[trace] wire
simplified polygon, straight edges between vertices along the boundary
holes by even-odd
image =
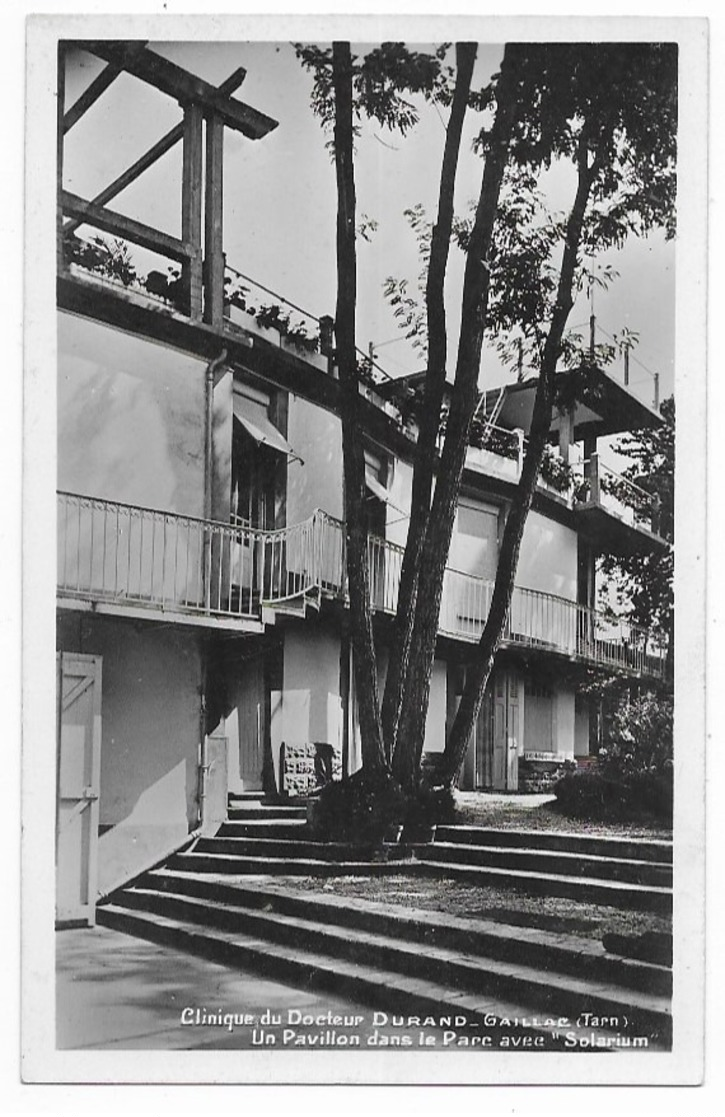
[[[654,372],[634,355],[630,351],[630,360],[635,362],[649,374],[652,378],[656,378],[659,374]],[[617,339],[611,335],[602,327],[597,322],[597,328],[610,340],[617,343]]]

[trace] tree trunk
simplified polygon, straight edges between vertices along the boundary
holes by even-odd
[[[457,79],[445,141],[440,182],[437,220],[432,232],[426,291],[428,350],[423,402],[421,411],[412,486],[410,521],[400,578],[396,619],[382,708],[382,722],[386,753],[391,758],[395,750],[402,694],[412,631],[419,569],[430,506],[435,456],[445,382],[447,355],[447,340],[444,292],[452,228],[455,183],[462,133],[477,50],[476,43],[460,43],[456,45]]]
[[[488,260],[501,185],[509,154],[509,146],[516,114],[518,78],[524,47],[508,44],[505,49],[497,91],[497,107],[465,269],[459,342],[453,394],[434,497],[425,534],[418,582],[415,612],[393,764],[394,775],[406,789],[413,789],[417,783],[427,714],[444,576],[471,424],[478,396],[478,379],[490,279]]]
[[[337,263],[338,289],[336,311],[336,344],[341,393],[347,568],[355,678],[359,712],[363,769],[372,773],[387,768],[383,746],[377,683],[377,668],[372,623],[365,495],[365,469],[358,411],[359,401],[355,337],[356,287],[355,215],[356,209],[353,151],[352,62],[349,43],[335,42],[333,46],[333,85],[335,97],[334,144],[338,201],[337,224]]]
[[[549,433],[553,410],[555,374],[564,330],[573,304],[573,286],[584,219],[592,184],[598,171],[598,164],[589,167],[587,135],[583,129],[579,142],[577,158],[578,180],[574,203],[568,220],[555,306],[542,357],[527,450],[520,478],[505,525],[490,609],[454,722],[447,741],[440,772],[444,783],[453,786],[457,782],[504,628],[513,590],[523,533],[537,483],[542,457]]]

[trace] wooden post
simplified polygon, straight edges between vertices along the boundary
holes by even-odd
[[[595,315],[592,313],[589,321],[590,331],[589,354],[591,363],[594,364],[595,354],[595,345],[596,323]]]
[[[625,347],[624,352],[624,382],[625,386],[629,386],[629,379],[630,371],[629,362],[630,352],[629,347]]]
[[[202,186],[202,135],[203,113],[200,105],[190,104],[184,110],[183,162],[182,183],[182,240],[189,246],[190,258],[182,266],[182,278],[185,306],[191,318],[200,319],[202,310],[202,259],[201,236]]]
[[[655,373],[654,376],[654,406],[655,410],[659,410],[660,404],[660,397],[659,374]]]
[[[223,122],[217,114],[212,114],[207,118],[206,133],[206,175],[205,220],[204,301],[204,321],[215,326],[221,326],[223,319],[224,287],[223,222]]]
[[[56,89],[57,105],[57,215],[56,219],[57,229],[57,271],[62,271],[65,265],[63,250],[63,216],[61,202],[61,197],[63,186],[64,123],[65,81],[65,67],[66,63],[64,45],[61,41],[58,45],[57,58],[57,85]]]
[[[600,487],[599,464],[598,452],[594,452],[589,455],[589,500],[594,503],[600,503]]]

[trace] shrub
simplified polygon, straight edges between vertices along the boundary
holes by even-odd
[[[327,784],[320,793],[315,806],[310,827],[315,837],[321,840],[347,842],[365,846],[380,844],[389,826],[403,821],[406,809],[405,797],[397,784],[385,773],[369,775],[362,770],[343,780]]]
[[[673,792],[672,768],[631,771],[618,775],[607,774],[600,767],[564,776],[554,788],[559,809],[566,815],[584,820],[629,822],[654,820],[668,825],[672,824]]]

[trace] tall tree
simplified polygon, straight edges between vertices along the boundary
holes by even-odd
[[[496,331],[518,329],[528,340],[539,366],[534,415],[521,478],[506,521],[491,609],[443,759],[443,778],[455,783],[506,620],[523,532],[550,429],[555,397],[557,364],[565,347],[564,335],[575,292],[587,273],[582,260],[662,223],[672,232],[673,218],[677,48],[647,44],[508,44],[499,73],[478,97],[469,92],[475,50],[469,43],[457,46],[457,72],[442,166],[437,219],[430,236],[426,290],[427,366],[414,475],[410,528],[405,552],[393,646],[380,719],[368,585],[362,446],[355,421],[354,316],[355,300],[353,114],[366,112],[405,131],[415,121],[415,111],[402,93],[413,90],[444,99],[446,83],[437,57],[411,54],[399,44],[384,44],[360,61],[352,59],[348,44],[336,44],[332,53],[311,46],[297,52],[315,74],[313,105],[327,123],[334,122],[338,193],[338,348],[342,393],[349,575],[359,697],[367,704],[361,718],[364,766],[385,770],[391,757],[393,774],[410,795],[417,790],[445,569],[473,415],[477,404],[482,341],[488,318]],[[480,147],[485,158],[481,190],[473,223],[455,222],[453,194],[466,103],[492,110],[492,126],[481,133]],[[460,241],[467,252],[456,368],[442,454],[434,475],[433,463],[448,362],[444,286],[451,234]],[[568,219],[548,218],[536,228],[536,182],[543,170],[560,160],[571,160],[577,183]]]
[[[377,681],[377,670],[373,635],[368,554],[368,527],[366,511],[364,450],[357,416],[358,390],[355,327],[357,277],[355,237],[356,205],[353,148],[353,72],[350,44],[336,41],[333,46],[332,77],[334,97],[334,146],[338,204],[336,241],[338,285],[336,312],[337,359],[341,389],[341,408],[346,506],[346,545],[355,677],[360,723],[363,766],[372,774],[387,767],[383,744]]]
[[[445,749],[441,775],[449,785],[457,780],[504,628],[510,602],[525,523],[530,508],[553,415],[556,370],[581,268],[580,253],[591,254],[622,243],[630,233],[645,233],[658,225],[674,232],[676,124],[676,47],[669,45],[637,44],[596,45],[542,47],[541,100],[533,112],[522,114],[523,164],[540,164],[556,156],[572,158],[576,169],[576,191],[567,223],[556,293],[542,345],[533,415],[521,476],[505,525],[490,610]]]

